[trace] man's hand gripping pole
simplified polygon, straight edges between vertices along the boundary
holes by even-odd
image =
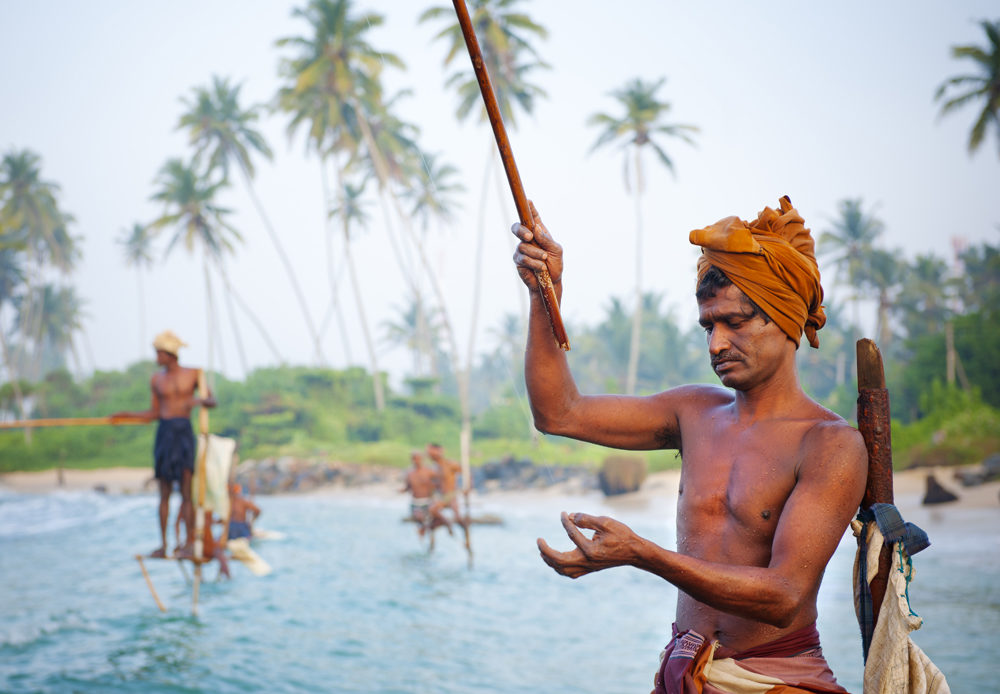
[[[485,105],[521,224],[534,232],[534,222],[512,152],[490,77],[486,69],[476,35],[464,0],[453,0],[456,12]],[[561,317],[553,283],[547,269],[536,272],[539,290],[557,344],[564,350],[570,350],[569,343]]]

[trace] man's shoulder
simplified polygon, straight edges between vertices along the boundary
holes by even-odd
[[[864,440],[860,432],[841,417],[820,407],[825,414],[817,418],[805,433],[802,440],[802,447],[806,454],[804,459],[860,468],[867,466],[867,453]]]
[[[696,411],[733,404],[735,396],[732,390],[721,386],[708,384],[687,384],[664,391],[652,397],[665,403],[669,403],[674,407],[682,406]]]

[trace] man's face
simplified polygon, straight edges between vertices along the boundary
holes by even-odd
[[[163,350],[157,349],[156,352],[156,363],[160,366],[167,366],[175,357],[169,353]]]
[[[439,447],[428,445],[426,450],[429,457],[436,462],[440,460],[442,456],[442,449]]]
[[[411,456],[411,461],[415,469],[420,469],[423,465],[423,461],[422,456],[418,453],[413,453]]]
[[[775,323],[754,314],[753,307],[742,291],[733,284],[717,291],[714,296],[699,302],[699,323],[705,330],[713,369],[724,385],[742,391],[748,390],[766,381],[776,372],[787,350],[795,347]]]

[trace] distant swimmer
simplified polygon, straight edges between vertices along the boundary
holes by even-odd
[[[181,366],[178,361],[179,348],[187,345],[174,333],[168,330],[157,335],[153,342],[157,364],[163,369],[153,375],[150,382],[151,402],[149,410],[130,412],[118,412],[112,415],[112,423],[117,419],[141,419],[149,422],[159,420],[154,446],[154,474],[160,490],[159,517],[161,544],[150,556],[162,558],[166,556],[169,500],[174,483],[179,481],[182,499],[180,514],[186,526],[186,541],[175,552],[177,556],[188,558],[193,557],[194,543],[194,510],[191,500],[191,481],[194,465],[196,442],[190,419],[192,410],[198,406],[214,408],[217,402],[210,391],[195,398],[200,369]]]

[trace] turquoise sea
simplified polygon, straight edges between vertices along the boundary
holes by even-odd
[[[474,497],[473,513],[499,513],[505,524],[473,528],[474,564],[470,570],[461,542],[440,533],[435,553],[429,555],[410,525],[401,522],[407,499],[347,495],[257,498],[264,510],[261,526],[284,533],[285,539],[258,543],[255,548],[276,570],[260,579],[236,563],[232,581],[215,582],[216,568],[208,567],[198,617],[190,615],[190,589],[175,562],[147,562],[168,613],[158,612],[132,556],[156,545],[155,497],[75,492],[29,495],[0,490],[0,692],[327,692],[402,693],[543,692],[644,693],[650,691],[659,652],[668,639],[676,592],[668,583],[639,571],[619,568],[573,581],[556,575],[539,560],[534,540],[542,535],[557,547],[566,547],[557,513],[577,510],[614,515],[661,544],[673,546],[673,501],[666,499],[639,505],[607,502],[597,494],[569,497],[535,495]],[[916,557],[917,575],[911,590],[912,606],[926,621],[913,638],[945,672],[954,692],[1000,692],[995,655],[1000,651],[1000,506],[994,509],[915,509],[908,517],[930,533],[933,546]],[[826,655],[843,686],[860,693],[861,655],[849,588],[854,538],[845,538],[827,573],[820,597],[820,630]]]

